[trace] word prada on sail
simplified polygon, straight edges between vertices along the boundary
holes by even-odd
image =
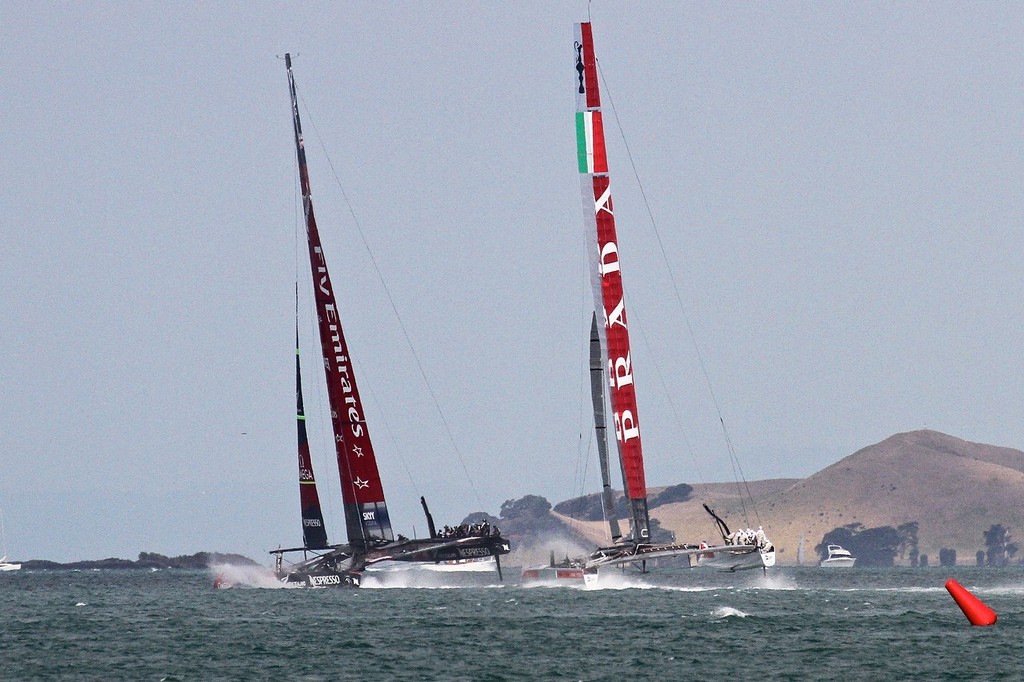
[[[620,389],[625,386],[633,384],[633,378],[629,353],[624,356],[617,357],[609,361],[610,386],[614,389]],[[621,415],[617,412],[613,415],[616,435],[619,441],[624,442],[639,436],[639,427],[631,410],[624,410]],[[609,241],[601,247],[599,270],[601,277],[620,271],[617,244],[613,241]],[[627,328],[624,318],[624,298],[620,298],[619,302],[610,313],[606,313],[606,328],[616,325]],[[607,205],[610,195],[606,192],[598,203],[598,209],[611,212]]]

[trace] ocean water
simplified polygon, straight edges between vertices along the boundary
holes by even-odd
[[[603,576],[600,590],[520,586],[515,570],[500,584],[493,574],[385,574],[359,589],[212,588],[213,573],[174,571],[21,572],[0,574],[0,680],[58,679],[199,680],[624,680],[812,679],[817,680],[955,680],[1024,678],[1024,569],[855,569],[781,568],[733,575],[673,568],[645,575],[613,571]],[[995,627],[971,627],[943,586],[951,576],[984,601],[1000,616]],[[250,572],[235,571],[233,577],[248,585],[274,584]]]

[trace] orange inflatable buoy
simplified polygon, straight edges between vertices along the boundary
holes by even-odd
[[[944,585],[972,625],[977,626],[989,626],[995,624],[997,619],[997,614],[979,599],[953,579],[949,579]]]

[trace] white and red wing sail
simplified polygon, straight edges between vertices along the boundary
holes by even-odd
[[[595,299],[595,306],[603,315],[602,339],[607,352],[609,391],[615,434],[622,467],[626,495],[630,503],[634,542],[647,542],[649,538],[649,520],[639,420],[631,360],[628,328],[603,128],[596,62],[590,23],[576,24],[577,111],[576,116],[577,142],[587,237],[591,259]]]

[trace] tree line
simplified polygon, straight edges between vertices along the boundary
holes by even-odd
[[[929,565],[929,557],[918,550],[918,531],[919,525],[916,521],[903,524],[897,527],[887,526],[866,528],[859,522],[832,529],[824,535],[820,544],[813,548],[821,560],[828,556],[828,544],[837,544],[848,550],[856,557],[858,566],[886,567],[894,566],[897,558],[915,567]],[[994,524],[983,535],[984,550],[979,549],[974,557],[978,566],[1001,566],[1024,563],[1018,556],[1019,547],[1012,539],[1010,530],[1001,524]],[[942,548],[939,552],[939,566],[954,566],[957,560],[956,549]]]

